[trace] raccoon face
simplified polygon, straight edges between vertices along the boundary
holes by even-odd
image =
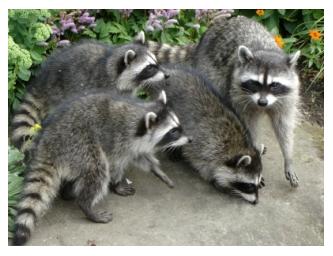
[[[157,101],[157,105],[159,105],[159,110],[155,112],[149,112],[145,115],[144,120],[138,128],[136,135],[139,136],[144,136],[151,144],[155,146],[157,150],[168,150],[173,148],[182,146],[190,142],[191,142],[191,138],[189,138],[183,134],[183,130],[178,118],[175,113],[169,110],[166,105],[167,101],[165,91],[162,91]]]
[[[280,98],[284,98],[293,94],[299,88],[299,81],[298,76],[295,70],[296,63],[300,53],[299,51],[292,55],[286,56],[278,52],[270,51],[263,51],[251,52],[251,50],[244,46],[240,46],[238,52],[238,56],[240,64],[233,75],[234,84],[243,99],[244,103],[248,103],[259,108],[271,107],[278,102]]]
[[[127,49],[121,57],[117,65],[117,73],[119,77],[117,85],[118,89],[123,90],[130,90],[136,92],[138,89],[145,88],[159,84],[164,82],[169,76],[164,69],[160,67],[154,54],[148,50],[144,43],[144,33],[140,33],[136,38],[133,45],[132,49]]]
[[[216,187],[229,194],[234,195],[240,197],[253,204],[257,203],[259,198],[258,191],[260,187],[260,183],[262,178],[261,171],[262,173],[262,167],[261,160],[259,155],[252,156],[239,154],[240,155],[236,155],[225,162],[227,169],[223,168],[223,170],[216,172],[213,182]]]

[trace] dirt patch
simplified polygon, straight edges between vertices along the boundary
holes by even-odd
[[[313,124],[317,124],[323,127],[324,125],[324,79],[315,79],[316,75],[317,75],[318,71],[306,70],[306,72],[302,71],[300,72],[300,76],[302,85],[300,93],[302,100],[301,112],[306,120]]]

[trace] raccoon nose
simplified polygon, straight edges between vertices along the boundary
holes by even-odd
[[[166,79],[167,79],[171,76],[167,73],[164,73],[165,80]]]
[[[188,143],[191,143],[193,141],[193,137],[188,137]]]
[[[268,102],[266,98],[260,98],[258,101],[258,105],[263,107],[266,106],[267,106]]]

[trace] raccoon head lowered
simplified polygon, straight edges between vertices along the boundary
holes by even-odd
[[[140,33],[135,39],[133,43],[124,45],[117,48],[117,53],[116,63],[108,63],[112,70],[112,65],[116,68],[116,72],[115,77],[117,77],[117,82],[116,80],[117,88],[121,91],[132,91],[135,96],[139,89],[143,89],[155,86],[156,85],[164,85],[165,80],[169,77],[165,70],[161,68],[157,62],[155,55],[149,51],[147,47],[144,43],[145,42],[144,33]]]
[[[255,149],[254,152],[250,154],[238,154],[231,157],[224,162],[225,166],[220,170],[216,170],[213,180],[213,184],[219,189],[226,193],[240,197],[253,204],[257,203],[259,198],[258,191],[262,184],[262,168],[261,155],[263,151],[260,153]]]
[[[136,135],[139,139],[140,143],[143,148],[147,147],[148,152],[150,147],[154,147],[156,151],[159,150],[166,150],[181,146],[191,142],[191,138],[188,137],[183,134],[183,130],[178,118],[173,111],[170,110],[167,105],[167,100],[165,91],[162,91],[159,96],[156,102],[151,106],[153,110],[145,114],[145,115],[138,124],[137,129]]]
[[[278,104],[283,104],[279,101],[284,98],[292,97],[298,92],[299,84],[299,80],[296,68],[297,61],[300,55],[300,51],[290,55],[286,55],[282,51],[274,50],[261,50],[253,51],[245,46],[239,46],[238,51],[238,64],[235,68],[232,79],[233,81],[231,89],[234,99],[244,105],[259,108],[257,109],[270,108]]]

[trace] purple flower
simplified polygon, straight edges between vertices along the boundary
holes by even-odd
[[[52,34],[55,35],[60,35],[60,29],[58,27],[54,26],[52,28]]]
[[[94,23],[95,19],[95,17],[90,17],[88,12],[84,12],[78,19],[78,22],[82,24],[89,24],[87,25]]]
[[[133,11],[133,9],[120,9],[119,11],[123,16],[124,17],[128,18],[131,14]]]
[[[172,27],[174,23],[175,24],[179,22],[175,19],[169,19],[169,20],[165,22],[164,26],[167,28]]]
[[[71,44],[69,40],[61,40],[57,43],[57,47],[62,47],[69,46]]]
[[[162,30],[165,28],[173,27],[173,25],[178,23],[177,19],[173,18],[179,14],[179,10],[173,9],[165,10],[167,9],[153,9],[155,10],[150,10],[149,14],[149,18],[146,24],[146,28],[144,29],[148,32],[152,32],[150,31],[158,30],[156,31]]]

